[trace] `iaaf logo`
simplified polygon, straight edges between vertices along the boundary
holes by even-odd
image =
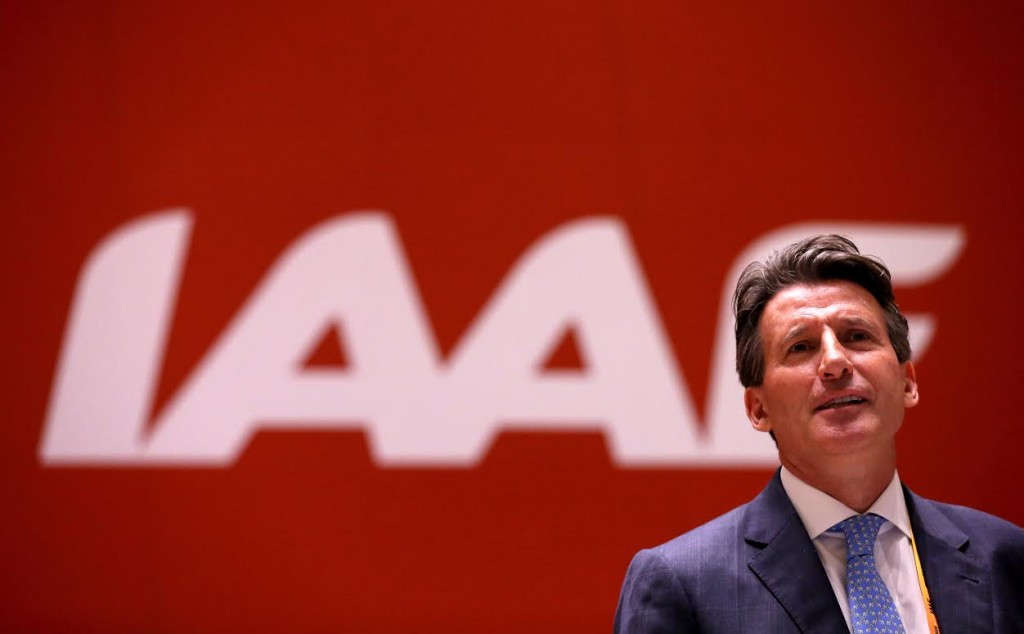
[[[285,252],[150,427],[147,423],[170,326],[191,226],[191,212],[182,209],[153,214],[118,229],[95,248],[81,272],[58,365],[39,451],[44,465],[231,466],[256,432],[265,429],[365,429],[374,461],[381,466],[470,467],[480,462],[500,430],[595,430],[604,434],[614,463],[621,466],[766,465],[777,461],[772,442],[748,426],[735,373],[730,294],[740,270],[749,262],[811,233],[836,232],[851,236],[865,253],[879,256],[889,265],[898,288],[925,284],[942,275],[958,257],[965,239],[960,228],[950,226],[830,223],[791,225],[763,236],[740,254],[723,281],[705,421],[700,427],[691,396],[672,353],[623,221],[606,216],[574,221],[546,234],[521,256],[447,358],[441,358],[392,220],[381,212],[346,213],[310,229]],[[334,324],[342,331],[350,362],[347,368],[305,368],[301,365],[326,329]],[[544,370],[543,363],[569,328],[575,331],[584,367],[577,371]],[[936,325],[930,314],[908,314],[916,356],[926,351]]]

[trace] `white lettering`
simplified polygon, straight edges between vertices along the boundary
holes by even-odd
[[[602,431],[614,462],[622,466],[763,465],[777,461],[773,444],[748,428],[733,364],[731,286],[745,264],[808,234],[828,231],[849,234],[865,252],[883,257],[901,287],[927,283],[942,275],[959,255],[964,235],[955,227],[865,224],[794,225],[766,235],[741,254],[725,280],[703,433],[624,226],[614,218],[591,218],[570,223],[544,237],[521,257],[446,360],[442,360],[391,219],[379,212],[350,213],[313,228],[287,250],[157,418],[149,435],[145,430],[171,321],[191,223],[187,210],[173,210],[131,222],[100,244],[86,263],[74,299],[40,449],[43,464],[228,466],[238,458],[254,434],[263,429],[365,429],[374,460],[380,465],[471,466],[480,462],[502,429]],[[327,327],[342,333],[350,362],[345,369],[303,368],[301,363]],[[579,371],[544,370],[541,365],[566,331],[576,334],[584,367]],[[917,357],[935,334],[932,316],[909,314]]]

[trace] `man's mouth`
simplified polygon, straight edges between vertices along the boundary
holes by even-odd
[[[859,404],[867,402],[867,400],[863,398],[855,396],[843,396],[830,400],[816,408],[815,411],[821,411],[831,409],[835,409]]]

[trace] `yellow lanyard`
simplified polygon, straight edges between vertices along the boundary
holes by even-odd
[[[920,588],[926,609],[929,632],[932,634],[941,634],[934,611],[929,591],[925,582],[923,571],[915,539],[911,530],[911,542]]]

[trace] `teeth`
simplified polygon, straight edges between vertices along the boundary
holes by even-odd
[[[845,396],[830,401],[820,407],[820,409],[832,408],[851,403],[856,403],[863,402],[865,399],[853,396]]]

